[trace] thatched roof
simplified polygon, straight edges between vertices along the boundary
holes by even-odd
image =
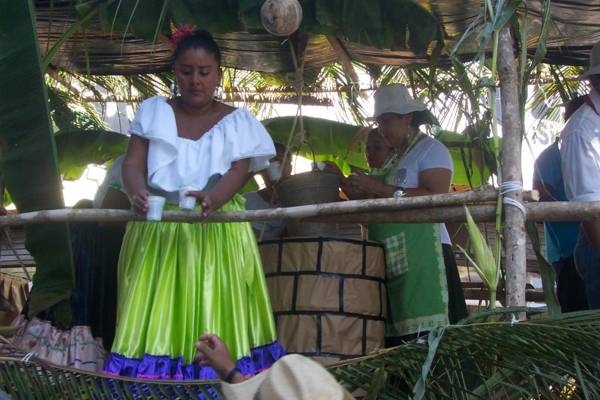
[[[289,40],[272,36],[261,29],[259,18],[260,0],[220,1],[202,0],[193,3],[171,0],[163,13],[163,1],[144,0],[141,5],[132,0],[122,0],[103,5],[62,47],[52,62],[54,66],[76,72],[99,74],[132,74],[164,71],[170,69],[170,48],[159,38],[168,33],[170,24],[193,23],[213,31],[223,51],[224,65],[242,69],[272,72],[294,71]],[[400,66],[429,62],[436,45],[443,44],[441,63],[461,35],[482,12],[482,2],[477,0],[414,1],[406,0],[355,1],[351,0],[301,0],[305,16],[300,30],[307,35],[308,41],[305,56],[305,68],[317,68],[338,60],[340,49],[352,60],[367,64]],[[547,63],[586,65],[591,45],[600,40],[600,3],[596,0],[554,0],[551,4],[552,22],[548,39]],[[38,30],[42,51],[46,50],[89,9],[84,6],[75,6],[72,1],[36,1]],[[529,47],[533,52],[540,31],[543,6],[541,1],[529,1]],[[461,57],[467,57],[478,49],[478,37],[473,37],[463,48]],[[339,39],[337,54],[330,42],[331,38]]]

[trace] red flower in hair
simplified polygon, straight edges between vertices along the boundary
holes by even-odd
[[[172,31],[170,40],[172,48],[176,49],[179,43],[185,38],[191,36],[195,33],[196,29],[195,25],[189,25],[185,24],[178,27]]]

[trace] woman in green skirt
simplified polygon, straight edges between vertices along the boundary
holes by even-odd
[[[216,334],[227,344],[237,362],[236,367],[243,375],[252,375],[267,368],[285,353],[277,340],[272,312],[255,238],[248,223],[219,223],[201,224],[146,222],[130,222],[127,227],[119,260],[117,329],[111,354],[104,371],[111,374],[154,379],[217,379],[214,369],[194,362],[195,344],[199,336],[206,333]],[[234,211],[244,210],[244,201],[238,192],[251,173],[264,168],[275,154],[273,143],[260,122],[244,109],[236,109],[215,100],[213,96],[221,77],[219,49],[208,32],[182,27],[173,34],[175,75],[180,95],[173,98],[153,97],[142,103],[130,127],[131,138],[123,167],[123,182],[135,210],[146,213],[150,194],[167,198],[167,209],[177,209],[179,189],[192,186],[187,194],[196,197],[204,215],[213,210]]]

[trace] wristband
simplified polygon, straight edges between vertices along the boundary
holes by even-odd
[[[239,368],[236,366],[235,366],[228,372],[224,379],[224,381],[228,383],[232,383],[234,377],[236,373],[240,372]]]

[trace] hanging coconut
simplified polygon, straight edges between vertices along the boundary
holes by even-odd
[[[302,8],[298,1],[299,0],[266,0],[261,8],[261,20],[264,27],[268,32],[276,36],[288,36],[298,30],[302,20]]]

